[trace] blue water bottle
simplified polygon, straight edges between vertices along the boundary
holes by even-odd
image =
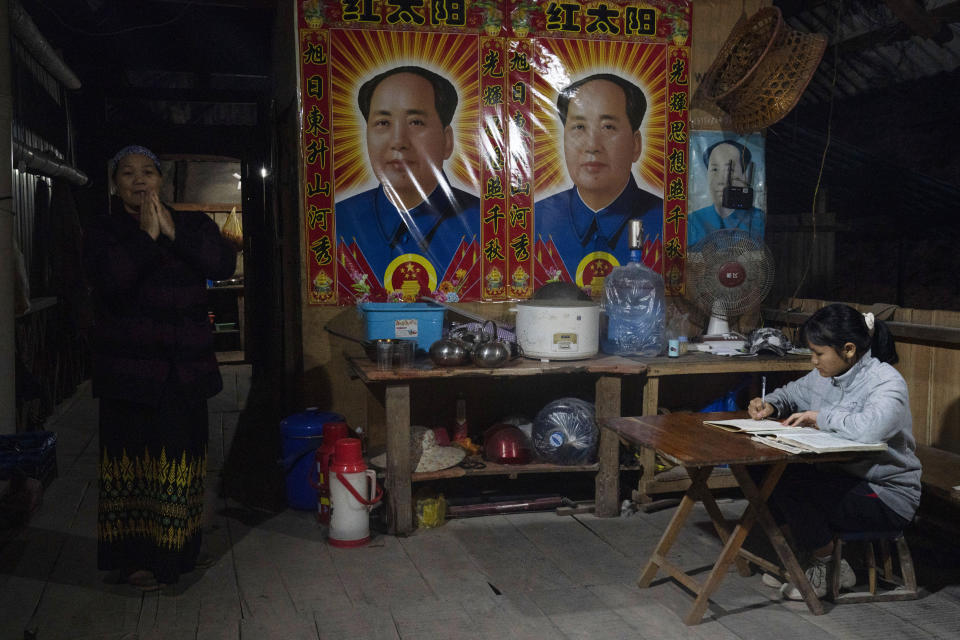
[[[629,223],[630,260],[627,264],[614,268],[605,280],[602,305],[601,334],[600,346],[604,352],[613,355],[656,356],[663,352],[665,345],[665,289],[662,277],[642,263],[643,230],[641,219],[632,219]]]

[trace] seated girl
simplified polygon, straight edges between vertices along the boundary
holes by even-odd
[[[919,505],[921,466],[916,454],[906,381],[892,365],[898,361],[893,339],[884,323],[845,304],[832,304],[815,312],[803,325],[801,337],[812,352],[813,371],[761,398],[752,399],[747,410],[754,419],[775,417],[792,426],[813,427],[857,442],[887,442],[888,450],[845,463],[790,464],[768,500],[772,513],[779,523],[787,527],[799,552],[809,552],[806,574],[818,597],[825,595],[829,584],[828,568],[836,531],[901,531],[912,520]],[[779,587],[785,598],[803,599],[798,589],[790,583],[782,584],[772,576],[764,575],[764,584]],[[840,586],[849,589],[856,584],[855,574],[845,559],[840,568]]]

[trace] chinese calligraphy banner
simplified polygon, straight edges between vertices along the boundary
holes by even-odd
[[[543,283],[569,280],[596,297],[608,272],[628,259],[628,221],[643,220],[643,261],[664,275],[669,294],[681,294],[686,246],[690,0],[567,2],[436,0],[367,0],[328,2],[305,0],[298,3],[298,27],[307,297],[312,304],[351,304],[368,301],[412,301],[426,295],[446,302],[527,298]]]

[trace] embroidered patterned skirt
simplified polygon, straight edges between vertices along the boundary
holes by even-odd
[[[165,393],[158,408],[111,398],[100,398],[99,436],[100,440],[98,537],[98,569],[103,570],[119,570],[125,575],[140,569],[152,570],[159,583],[175,583],[181,574],[193,570],[200,548],[208,431],[207,402],[190,398],[174,387]]]

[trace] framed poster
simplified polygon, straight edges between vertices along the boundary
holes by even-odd
[[[690,153],[690,191],[689,204],[690,212],[687,223],[688,246],[693,248],[712,231],[732,228],[745,230],[757,241],[764,241],[766,200],[764,137],[760,134],[740,135],[732,132],[716,131],[698,131],[691,136]]]

